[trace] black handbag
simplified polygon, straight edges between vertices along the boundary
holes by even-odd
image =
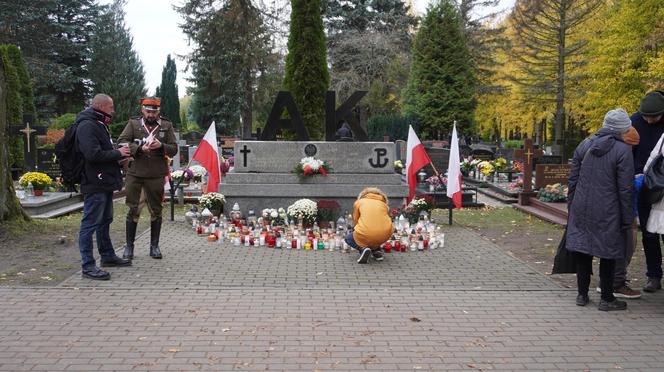
[[[566,243],[567,227],[559,244],[557,252],[554,259],[553,267],[551,273],[556,274],[577,273],[577,269],[576,260],[574,253],[566,249]]]
[[[657,155],[650,165],[645,174],[643,188],[642,192],[643,194],[641,198],[649,204],[651,205],[660,201],[664,196],[664,157],[661,152],[664,141],[662,141]]]

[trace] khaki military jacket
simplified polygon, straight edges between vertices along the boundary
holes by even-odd
[[[177,152],[177,144],[172,123],[166,119],[162,117],[158,120],[158,127],[153,131],[153,136],[162,143],[162,148],[148,153],[144,153],[139,145],[134,141],[145,139],[149,134],[143,123],[142,115],[130,119],[120,136],[118,140],[118,144],[129,143],[131,154],[135,159],[130,164],[127,173],[132,176],[148,178],[163,177],[169,173],[170,167],[165,156],[172,158]]]

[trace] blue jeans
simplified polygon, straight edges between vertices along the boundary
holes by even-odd
[[[79,235],[79,248],[81,256],[81,263],[83,270],[89,270],[94,269],[96,265],[93,253],[93,248],[92,233],[96,234],[97,247],[102,260],[112,259],[115,255],[109,232],[110,225],[113,220],[113,205],[112,192],[87,193],[84,197],[84,206]]]
[[[360,250],[360,249],[359,245],[355,242],[353,235],[353,232],[350,232],[345,238],[345,242],[351,247],[355,249]]]

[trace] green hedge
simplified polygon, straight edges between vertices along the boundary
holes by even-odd
[[[51,129],[66,129],[72,124],[75,122],[76,116],[78,114],[72,113],[66,113],[54,119],[54,120],[49,127]]]
[[[390,141],[403,140],[407,140],[408,134],[408,128],[411,124],[416,132],[419,127],[417,120],[414,116],[386,115],[377,115],[370,118],[367,123],[368,136],[370,141],[383,141],[384,136],[389,136]]]

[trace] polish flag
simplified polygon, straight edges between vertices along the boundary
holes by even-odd
[[[414,195],[417,182],[417,172],[427,164],[432,163],[424,148],[412,127],[413,126],[409,126],[409,130],[407,144],[406,172],[409,189],[409,195],[407,199],[407,203],[410,203]]]
[[[461,179],[459,147],[456,125],[456,120],[454,123],[450,147],[450,155],[447,176],[447,191],[446,195],[451,199],[455,207],[460,209],[462,205]]]
[[[208,172],[208,179],[207,192],[218,192],[218,188],[220,181],[220,170],[219,155],[216,134],[215,122],[212,122],[204,137],[200,143],[196,151],[193,156],[193,160],[197,160]]]

